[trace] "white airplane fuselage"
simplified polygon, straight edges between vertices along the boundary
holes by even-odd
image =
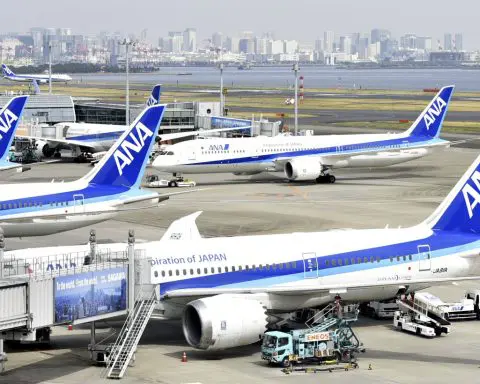
[[[41,84],[47,84],[49,81],[49,75],[40,75],[30,74],[20,75],[14,74],[16,75],[2,76],[6,79],[17,82],[29,82],[36,81]],[[50,77],[52,82],[69,82],[73,79],[69,75],[63,74],[55,74]]]
[[[272,172],[284,171],[285,159],[300,159],[315,162],[322,163],[322,156],[329,157],[328,163],[331,168],[360,167],[382,167],[396,164],[420,158],[431,152],[435,147],[447,145],[446,141],[439,139],[432,139],[427,141],[421,141],[403,134],[366,134],[360,135],[294,136],[196,140],[176,144],[170,147],[167,153],[158,156],[152,165],[159,170],[174,173],[194,174],[199,173],[251,173],[268,171]]]

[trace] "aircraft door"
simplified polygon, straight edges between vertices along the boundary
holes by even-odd
[[[196,159],[196,151],[194,147],[192,147],[188,149],[188,160],[191,161],[195,161]]]
[[[318,276],[318,260],[316,256],[316,253],[312,252],[308,253],[302,253],[302,255],[304,266],[304,278],[317,278]]]
[[[74,207],[74,213],[82,213],[85,211],[84,202],[84,195],[82,194],[75,194],[73,195]]]
[[[418,253],[419,267],[419,271],[429,271],[431,268],[431,257],[430,246],[427,244],[423,245],[418,245],[417,247]]]

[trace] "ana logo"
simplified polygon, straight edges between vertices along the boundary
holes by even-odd
[[[12,127],[12,123],[13,123],[18,120],[18,117],[13,113],[9,110],[7,108],[0,117],[0,131],[4,133],[7,133],[10,129]],[[0,139],[3,137],[0,133]]]
[[[131,152],[139,153],[145,145],[146,139],[154,135],[150,129],[140,122],[139,122],[132,131],[123,142],[119,145],[118,149],[114,152],[113,156],[115,160],[117,167],[119,175],[123,175],[123,170],[126,166],[130,165],[134,158]]]
[[[8,75],[13,75],[13,73],[8,67],[4,65],[3,68],[3,69],[7,76]]]
[[[480,171],[475,171],[470,179],[475,185],[475,189],[471,184],[467,183],[463,188],[462,191],[465,202],[470,220],[473,216],[473,211],[476,206],[480,203]]]
[[[149,99],[147,101],[146,105],[149,106],[156,105],[158,102],[159,101],[152,96],[154,95],[150,95]]]
[[[210,145],[209,147],[209,151],[227,151],[229,148],[229,144],[220,145],[220,144],[218,145]]]
[[[446,103],[441,97],[437,97],[432,104],[432,105],[427,111],[424,116],[424,121],[428,131],[430,127],[435,121],[437,117],[441,114],[442,110],[446,107]]]

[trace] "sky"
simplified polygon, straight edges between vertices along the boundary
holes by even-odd
[[[472,0],[458,0],[454,1],[438,0],[227,0],[88,0],[75,1],[55,0],[22,0],[22,13],[13,17],[4,12],[0,15],[0,32],[26,32],[31,27],[62,27],[71,28],[73,33],[84,34],[95,34],[104,31],[140,34],[143,29],[147,29],[147,39],[156,43],[159,37],[166,36],[169,31],[182,31],[188,27],[196,28],[198,41],[210,37],[212,33],[218,31],[228,35],[236,36],[242,31],[252,31],[259,35],[263,32],[273,31],[278,39],[294,39],[311,43],[318,37],[323,37],[323,31],[332,30],[337,33],[368,32],[374,27],[390,29],[396,38],[408,32],[443,40],[444,32],[463,33],[464,49],[480,48],[480,24],[477,19],[480,12],[480,2]]]

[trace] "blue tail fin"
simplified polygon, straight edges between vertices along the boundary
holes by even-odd
[[[463,232],[480,234],[480,155],[477,158],[445,199],[433,214],[424,222],[432,228],[432,229]]]
[[[2,65],[2,72],[5,77],[14,76],[15,74],[11,71],[7,65],[3,64]]]
[[[153,87],[153,88],[149,98],[146,103],[147,107],[148,106],[156,105],[160,103],[161,89],[161,84],[158,84]]]
[[[406,133],[410,136],[416,136],[428,138],[434,138],[439,136],[443,122],[447,112],[450,100],[454,90],[454,86],[446,86],[441,89],[426,108],[422,112]]]
[[[93,170],[82,178],[92,184],[114,186],[126,186],[128,187],[139,186],[147,163],[150,152],[158,134],[159,127],[166,105],[155,105],[145,109],[110,149]]]
[[[20,96],[12,99],[10,101],[0,112],[0,161],[6,161],[10,147],[12,142],[27,100],[29,96]]]

